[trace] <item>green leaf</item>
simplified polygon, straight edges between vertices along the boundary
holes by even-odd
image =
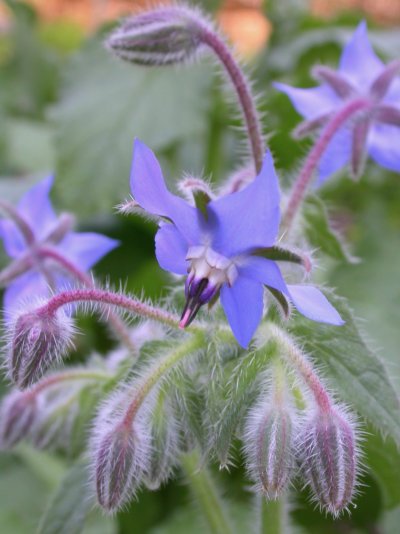
[[[340,261],[346,261],[351,263],[355,263],[359,260],[351,256],[338,234],[330,227],[328,217],[327,211],[322,201],[317,196],[309,196],[303,206],[304,226],[304,230],[306,237],[311,245],[333,259]]]
[[[89,494],[90,490],[88,483],[88,473],[87,464],[82,461],[78,461],[66,474],[51,500],[47,509],[42,518],[39,529],[38,534],[80,534],[83,528],[86,517],[93,505],[92,501]]]
[[[291,331],[300,338],[304,349],[313,356],[317,364],[320,363],[326,377],[333,388],[338,394],[339,398],[347,403],[353,408],[364,418],[385,435],[390,435],[400,445],[400,409],[399,400],[389,377],[386,369],[377,355],[370,349],[361,335],[346,301],[327,291],[327,297],[346,322],[342,327],[313,322],[298,315],[291,325]]]
[[[52,115],[55,127],[55,139],[58,155],[56,189],[66,208],[78,208],[82,214],[104,210],[109,210],[129,194],[129,172],[132,153],[132,144],[135,137],[140,138],[156,151],[169,146],[179,140],[204,133],[206,127],[205,94],[210,78],[205,67],[199,66],[177,71],[173,68],[150,69],[138,67],[118,61],[105,51],[100,41],[93,41],[66,67],[65,82],[61,100],[53,110]],[[82,195],[83,190],[89,194]]]
[[[379,435],[370,431],[367,435],[366,439],[362,446],[362,448],[365,453],[365,463],[372,471],[382,490],[384,502],[387,508],[392,508],[400,504],[400,486],[399,482],[400,468],[400,451],[393,439],[388,438],[384,439]]]
[[[270,361],[276,349],[275,344],[269,344],[257,351],[245,354],[242,358],[234,360],[225,364],[222,376],[217,380],[213,374],[213,380],[209,381],[207,389],[207,409],[205,415],[208,421],[210,435],[209,439],[221,464],[225,466],[229,464],[230,449],[239,425],[243,422],[244,416],[252,402],[257,398],[259,380]]]

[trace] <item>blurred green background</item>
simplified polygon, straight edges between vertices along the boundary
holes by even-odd
[[[156,151],[171,185],[186,172],[210,178],[216,185],[240,164],[242,151],[234,117],[212,62],[206,58],[189,68],[151,70],[125,65],[110,57],[102,46],[102,38],[114,22],[108,22],[89,32],[83,25],[63,17],[52,20],[45,19],[30,5],[9,0],[3,4],[5,17],[0,28],[0,197],[13,202],[33,183],[50,172],[57,174],[53,198],[58,209],[76,212],[81,229],[92,229],[120,239],[122,245],[95,267],[96,275],[117,285],[121,279],[130,291],[152,297],[161,297],[169,280],[154,261],[154,226],[136,218],[117,215],[114,207],[129,195],[129,169],[133,137],[139,137]],[[369,163],[360,184],[343,177],[332,180],[322,191],[333,225],[349,243],[352,253],[362,260],[356,264],[338,262],[317,252],[316,277],[349,299],[365,331],[388,366],[392,378],[400,390],[399,355],[400,337],[400,178]],[[300,120],[286,98],[272,89],[271,82],[277,80],[300,86],[311,86],[310,67],[315,63],[336,64],[341,47],[363,16],[351,11],[326,21],[310,14],[308,3],[297,0],[269,0],[263,7],[272,29],[268,45],[248,57],[264,118],[263,123],[285,187],[289,185],[310,143],[291,140],[290,132]],[[21,446],[14,454],[0,454],[0,532],[6,534],[35,533],[36,526],[69,461]],[[302,532],[397,532],[400,519],[400,465],[381,458],[383,482],[366,475],[368,487],[364,488],[351,517],[346,517],[335,523],[321,516],[301,495],[293,505],[293,517]],[[167,533],[206,532],[182,480],[178,479],[158,493],[141,492],[139,501],[113,519],[105,519],[100,513],[92,512],[84,533]],[[228,499],[234,502],[238,522],[251,515],[247,486],[240,468],[219,476]],[[384,28],[370,20],[370,37],[378,52],[388,59],[400,56],[400,28]],[[111,343],[92,319],[81,319],[89,334],[80,337],[76,358],[84,357],[94,349],[103,352]],[[221,2],[211,0],[201,4],[214,13],[221,7]],[[0,250],[0,267],[7,263]],[[53,532],[64,532],[62,524]]]

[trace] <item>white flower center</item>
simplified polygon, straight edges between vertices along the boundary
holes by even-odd
[[[212,286],[216,287],[220,287],[226,282],[230,287],[239,275],[234,261],[216,252],[208,246],[194,246],[189,248],[186,258],[186,260],[190,261],[189,276],[192,276],[197,279],[207,279]]]

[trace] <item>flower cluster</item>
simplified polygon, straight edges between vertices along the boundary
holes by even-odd
[[[349,107],[357,101],[364,105],[357,107],[346,123],[337,127],[320,161],[318,184],[322,183],[331,175],[350,162],[352,175],[357,178],[362,172],[366,152],[379,164],[389,169],[400,173],[400,59],[385,65],[374,52],[368,40],[366,22],[361,22],[353,36],[343,50],[337,71],[325,66],[315,66],[312,72],[313,76],[323,84],[318,87],[306,89],[294,88],[282,83],[275,83],[275,87],[286,94],[291,100],[295,108],[306,120],[299,125],[296,132],[299,137],[318,131],[346,106]]]
[[[185,286],[186,304],[182,314],[180,326],[185,327],[191,323],[200,307],[220,294],[222,305],[235,337],[243,347],[247,347],[263,315],[263,285],[292,302],[301,313],[310,319],[338,325],[344,324],[340,316],[318,289],[312,286],[286,284],[277,263],[273,261],[280,220],[280,190],[271,155],[266,154],[260,174],[244,189],[207,202],[203,209],[193,206],[168,191],[158,162],[151,150],[142,143],[135,140],[131,173],[131,188],[134,199],[145,211],[168,220],[162,222],[156,236],[156,257],[162,269],[181,275],[188,273]]]
[[[0,285],[6,285],[3,305],[7,316],[25,300],[34,297],[47,297],[53,292],[70,286],[77,282],[82,282],[85,273],[100,259],[118,245],[117,241],[102,235],[92,232],[77,233],[72,230],[74,219],[70,214],[62,214],[58,217],[53,209],[49,196],[54,177],[48,177],[29,190],[21,199],[16,208],[0,201],[0,211],[5,211],[9,218],[0,220],[0,236],[3,241],[5,251],[13,261],[4,271],[0,272]]]
[[[311,260],[294,245],[282,245],[318,164],[320,183],[350,160],[354,176],[360,174],[366,150],[381,165],[400,172],[400,100],[399,61],[384,66],[371,49],[363,22],[343,52],[338,73],[321,65],[313,70],[322,87],[300,90],[276,83],[306,119],[297,130],[298,136],[321,131],[292,190],[281,224],[281,193],[272,155],[265,147],[259,115],[248,83],[232,53],[209,21],[198,10],[176,5],[149,11],[127,20],[107,39],[107,47],[123,60],[143,65],[184,63],[206,47],[215,53],[231,79],[248,133],[251,160],[222,186],[218,196],[201,179],[187,178],[179,185],[187,200],[169,191],[156,156],[142,141],[134,141],[130,180],[132,198],[120,211],[144,213],[158,223],[154,251],[161,269],[185,278],[160,306],[95,285],[85,272],[118,242],[98,234],[72,232],[73,219],[68,213],[57,217],[48,198],[53,178],[47,178],[26,193],[16,208],[0,200],[0,208],[9,218],[0,220],[0,236],[12,261],[0,274],[0,284],[6,288],[4,298],[8,338],[6,356],[9,378],[19,387],[5,396],[0,407],[0,448],[9,449],[25,438],[39,448],[52,446],[79,455],[85,430],[91,422],[91,435],[87,448],[96,500],[107,513],[114,513],[127,503],[142,485],[156,490],[194,450],[227,466],[233,442],[241,438],[243,458],[256,491],[269,500],[284,499],[295,476],[299,475],[321,507],[335,516],[347,509],[354,498],[360,459],[357,417],[331,393],[293,333],[300,324],[303,341],[311,337],[317,351],[329,345],[329,357],[344,357],[333,341],[342,334],[350,340],[356,335],[345,307],[313,285],[299,283],[299,276],[311,272]],[[83,311],[97,309],[113,327],[122,344],[103,359],[94,354],[88,363],[50,372],[72,346],[75,333],[73,311],[83,304]],[[218,307],[219,300],[223,311],[195,320],[202,306]],[[123,319],[114,314],[117,310],[142,321],[129,330]],[[280,264],[284,262],[296,267],[283,277]],[[29,297],[34,299],[23,310],[21,303]],[[290,312],[293,308],[312,323]],[[184,305],[180,317],[175,310]],[[270,299],[282,313],[276,313]]]

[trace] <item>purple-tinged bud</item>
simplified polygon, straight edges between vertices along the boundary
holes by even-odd
[[[313,414],[305,425],[298,443],[298,454],[301,461],[302,470],[308,484],[311,488],[315,500],[320,506],[336,516],[348,507],[354,497],[358,467],[359,455],[355,425],[352,419],[345,411],[336,406],[328,411],[319,410]]]
[[[295,454],[294,453],[294,441],[296,424],[293,409],[287,402],[276,403],[273,399],[264,399],[253,407],[248,416],[246,421],[244,439],[244,447],[248,472],[251,478],[255,483],[257,488],[269,499],[277,499],[287,487],[293,471]]]
[[[0,449],[10,449],[17,443],[29,435],[38,413],[37,399],[35,395],[32,395],[30,391],[24,392],[16,390],[5,396],[2,402],[0,410]]]
[[[72,344],[74,329],[72,321],[62,310],[52,313],[41,314],[34,310],[18,315],[10,324],[10,340],[8,346],[8,367],[11,378],[20,388],[25,388],[34,383],[44,374],[51,365],[60,360]]]
[[[201,44],[195,20],[196,12],[184,7],[174,6],[161,8],[142,13],[125,20],[120,27],[111,34],[106,41],[106,47],[122,59],[140,65],[162,65],[183,63],[193,58],[199,49]]]
[[[99,412],[94,422],[90,448],[92,459],[92,469],[98,502],[106,512],[114,513],[130,500],[142,482],[147,470],[151,451],[150,442],[151,438],[148,429],[148,416],[143,411],[143,406],[132,421],[124,417],[130,397],[125,389],[120,392],[108,399]]]

